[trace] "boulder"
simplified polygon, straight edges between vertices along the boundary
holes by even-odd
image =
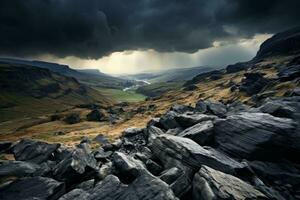
[[[290,147],[291,142],[290,140],[295,128],[295,124],[292,119],[282,118],[278,118],[268,114],[262,113],[253,113],[243,112],[239,114],[230,116],[225,119],[216,121],[214,125],[214,136],[216,144],[219,150],[223,151],[228,154],[238,158],[255,159],[278,159],[278,156],[284,154]]]
[[[213,137],[213,128],[214,126],[212,121],[203,121],[185,130],[178,134],[178,136],[183,137],[189,138],[201,145],[207,145],[212,141]]]
[[[21,141],[16,144],[12,147],[12,151],[16,160],[21,161],[26,161],[34,163],[39,164],[53,158],[53,153],[61,146],[58,144],[50,144],[43,142],[36,141],[28,139],[22,139]]]
[[[162,128],[164,128],[166,130],[175,128],[180,127],[180,126],[175,119],[178,115],[179,114],[173,111],[168,111],[165,115],[160,118],[160,121],[159,121],[162,126]]]
[[[300,76],[300,65],[290,65],[292,66],[288,66],[283,68],[279,70],[278,77],[279,77],[281,81],[290,81],[296,78],[299,78]]]
[[[59,200],[88,200],[90,195],[89,193],[81,189],[75,189],[67,193],[58,199]]]
[[[86,114],[88,115],[86,116],[88,121],[103,121],[105,116],[104,115],[100,110],[96,109],[92,110],[90,113]]]
[[[76,149],[75,149],[70,157],[66,158],[57,164],[53,170],[53,174],[56,180],[58,180],[66,182],[68,187],[70,184],[74,184],[84,181],[82,180],[91,179],[96,174],[99,169],[99,168],[96,161],[87,144],[81,144],[79,145],[78,145]]]
[[[200,168],[202,164],[203,165],[207,165],[215,169],[223,171],[229,173],[235,173],[235,169],[238,169],[243,167],[240,163],[219,152],[207,147],[208,148],[204,148],[190,139],[171,135],[164,134],[155,138],[154,142],[150,147],[155,157],[157,157],[164,165],[165,169],[176,167],[177,163],[181,163],[192,168],[196,170]]]
[[[55,180],[50,178],[40,177],[26,177],[28,178],[24,178],[18,179],[8,184],[1,187],[0,188],[0,199],[3,200],[27,200],[31,199],[40,200],[46,200],[44,199],[55,200],[57,199],[62,195],[65,193],[64,184]]]
[[[251,200],[262,199],[269,199],[263,194],[257,190],[251,185],[231,175],[218,171],[206,166],[202,166],[199,172],[195,174],[193,181],[193,199],[203,199],[207,200],[222,199],[229,199],[238,200],[247,199]]]
[[[37,175],[39,171],[40,172],[41,172],[41,168],[39,165],[32,163],[21,161],[0,161],[0,177],[21,177]]]
[[[81,183],[75,186],[75,189],[78,189],[83,190],[88,192],[89,191],[93,189],[95,184],[95,179],[90,179],[92,180],[88,180]]]
[[[213,120],[217,119],[217,117],[213,115],[208,115],[196,113],[192,114],[182,114],[175,117],[176,122],[182,127],[185,128],[191,127],[192,126],[203,121]]]
[[[168,185],[159,179],[153,176],[148,173],[144,173],[137,177],[134,181],[127,185],[123,184],[116,176],[111,175],[107,176],[104,180],[97,184],[91,193],[89,200],[110,200],[114,199],[131,200],[141,200],[139,199],[148,200],[178,200]]]
[[[250,96],[251,96],[260,92],[269,82],[269,80],[263,77],[263,74],[259,73],[246,73],[244,74],[245,78],[241,81],[240,91],[244,91],[245,92]]]
[[[166,170],[161,173],[160,178],[162,180],[168,184],[169,184],[172,190],[176,196],[181,198],[183,196],[189,192],[191,190],[192,186],[192,180],[195,172],[194,171],[194,170],[189,167],[183,165],[179,163],[176,166]]]
[[[202,113],[212,114],[220,117],[224,117],[226,114],[227,110],[226,106],[222,103],[217,101],[208,100],[204,101],[203,100],[199,100],[196,104],[196,110]]]
[[[129,137],[134,136],[143,132],[143,129],[141,128],[130,127],[132,128],[128,128],[123,131],[122,135],[125,137]]]
[[[79,114],[75,113],[73,113],[68,115],[64,118],[64,122],[68,124],[75,124],[80,122],[80,118]]]
[[[269,162],[255,161],[251,161],[250,163],[249,161],[249,166],[253,169],[258,176],[269,182],[273,182],[280,181],[283,185],[287,184],[291,184],[298,187],[300,184],[300,173],[299,166],[295,165],[291,163],[282,161],[280,162]]]
[[[173,105],[170,109],[170,111],[173,111],[180,114],[183,114],[187,112],[193,112],[194,110],[194,108],[190,106],[186,105],[174,104],[176,105]]]
[[[104,151],[104,150],[103,148],[99,148],[98,150],[94,152],[94,156],[96,159],[97,160],[104,160],[110,157],[113,153],[112,151]]]

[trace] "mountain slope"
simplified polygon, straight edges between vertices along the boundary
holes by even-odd
[[[96,73],[95,72],[91,73],[92,70],[76,70],[72,69],[68,66],[55,63],[51,63],[42,61],[40,61],[32,60],[34,61],[17,59],[7,58],[0,58],[0,63],[1,61],[3,62],[13,64],[20,64],[32,66],[47,69],[51,71],[65,76],[72,77],[76,78],[77,80],[90,86],[95,86],[113,88],[117,88],[121,89],[129,86],[133,83],[130,81],[110,76],[106,74],[100,72]]]
[[[198,67],[185,68],[175,69],[161,70],[161,71],[149,73],[145,73],[130,75],[125,76],[123,77],[128,78],[140,80],[146,80],[151,83],[171,82],[184,81],[186,81],[192,78],[196,75],[200,73],[202,73],[213,70],[215,68],[211,67],[204,66],[200,66]]]
[[[0,121],[10,120],[15,118],[30,117],[42,114],[54,112],[57,110],[62,110],[74,105],[87,103],[96,102],[106,105],[109,104],[110,99],[103,96],[100,92],[85,86],[78,82],[75,78],[63,76],[45,69],[30,66],[22,64],[13,64],[1,62],[0,67]]]

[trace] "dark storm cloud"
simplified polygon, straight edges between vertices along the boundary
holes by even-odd
[[[297,25],[300,18],[299,8],[300,4],[299,0],[189,0],[85,0],[0,0],[0,54],[13,55],[36,55],[48,53],[62,57],[71,55],[83,58],[97,58],[115,51],[143,49],[152,49],[170,52],[176,51],[191,52],[211,46],[214,41],[219,40],[232,41],[239,38],[252,36],[257,33],[273,33]]]

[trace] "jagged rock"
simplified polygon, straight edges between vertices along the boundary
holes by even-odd
[[[196,170],[200,168],[203,164],[222,171],[230,173],[235,173],[235,169],[244,167],[238,162],[219,152],[213,150],[209,148],[204,148],[193,141],[187,138],[180,137],[164,134],[163,135],[157,136],[153,143],[150,147],[154,154],[164,165],[166,169],[174,167],[179,162]]]
[[[249,95],[251,96],[260,92],[269,82],[269,80],[263,77],[263,74],[257,73],[246,73],[244,74],[245,78],[244,78],[241,83],[240,90],[245,92]]]
[[[217,117],[213,115],[208,115],[196,113],[197,114],[182,114],[175,117],[176,122],[182,127],[185,128],[191,127],[192,126],[203,121],[213,120],[217,119]]]
[[[122,135],[125,137],[129,137],[134,136],[143,132],[143,129],[141,128],[130,127],[132,128],[128,128],[123,131]]]
[[[174,104],[176,105],[173,105],[170,109],[170,111],[173,111],[180,114],[183,114],[187,112],[193,112],[194,110],[194,108],[190,106],[186,105]]]
[[[154,126],[160,128],[161,126],[160,121],[159,123],[160,119],[161,118],[152,118],[147,124],[147,128],[151,126]]]
[[[53,153],[58,149],[60,145],[58,144],[50,144],[43,142],[36,141],[28,139],[22,139],[21,141],[16,144],[12,147],[12,151],[16,160],[21,161],[26,161],[35,163],[39,164],[48,160],[53,157]]]
[[[65,159],[66,158],[70,157],[72,154],[72,150],[68,148],[65,146],[61,145],[60,147],[55,150],[54,155],[54,160],[58,162],[59,162]]]
[[[227,106],[227,116],[237,114],[243,112],[253,112],[249,106],[244,104],[239,101],[236,101],[228,105]]]
[[[268,101],[257,109],[264,113],[268,113],[276,117],[288,117],[288,118],[292,116],[295,111],[293,108],[287,105],[282,101]]]
[[[107,176],[112,173],[112,162],[108,162],[104,164],[100,167],[100,168],[98,172],[97,177],[101,180],[105,178]]]
[[[76,189],[80,189],[85,191],[89,191],[93,189],[95,184],[95,179],[90,179],[92,180],[88,180],[81,183],[75,186]]]
[[[296,78],[300,77],[300,65],[290,65],[292,66],[285,67],[280,70],[278,74],[278,78],[279,77],[281,81],[290,81]]]
[[[129,180],[125,180],[126,182],[131,181],[131,179],[136,177],[140,175],[143,172],[141,171],[146,171],[145,167],[141,161],[137,160],[132,157],[127,156],[124,154],[120,152],[115,152],[112,159],[113,165],[117,171],[115,172],[121,176],[125,176],[123,177]]]
[[[295,128],[295,123],[290,119],[273,117],[272,115],[261,113],[250,113],[244,112],[239,114],[230,116],[223,120],[218,120],[215,124],[214,133],[215,131],[215,141],[219,149],[230,155],[240,158],[253,159],[269,159],[276,158],[284,152],[284,149],[290,149],[289,145],[291,144],[289,136],[292,135]]]
[[[159,165],[159,164],[154,161],[150,159],[148,159],[145,163],[147,170],[152,173],[152,174],[156,176],[160,174],[163,170],[163,167]]]
[[[214,125],[213,125],[212,121],[203,121],[185,130],[178,134],[178,136],[189,138],[201,145],[206,145],[212,141],[213,137],[213,129]]]
[[[180,127],[180,126],[175,119],[178,115],[176,112],[172,111],[168,111],[165,115],[160,118],[160,121],[159,121],[162,126],[165,130],[172,129],[179,127]]]
[[[176,166],[166,170],[163,172],[162,172],[160,177],[161,179],[162,180],[168,184],[169,184],[172,190],[177,197],[181,197],[187,193],[191,188],[192,184],[192,180],[195,172],[194,171],[194,170],[190,168],[179,163]]]
[[[95,175],[99,168],[96,161],[87,144],[81,144],[79,145],[78,145],[76,149],[75,149],[70,157],[66,158],[56,165],[54,169],[53,168],[53,172],[55,179],[66,182],[68,184],[74,184],[81,181],[81,180],[88,179],[92,178],[93,175]]]
[[[177,135],[183,131],[183,128],[179,127],[176,127],[178,128],[168,129],[165,133],[165,134],[176,135]]]
[[[71,191],[59,198],[59,200],[88,200],[90,195],[90,194],[85,191],[81,189],[75,189]]]
[[[218,171],[206,166],[202,166],[199,172],[195,174],[193,182],[193,199],[203,199],[207,200],[222,199],[231,199],[235,200],[250,199],[256,200],[257,199],[267,199],[267,197],[259,191],[249,184],[231,175]]]
[[[98,183],[94,189],[91,193],[89,200],[110,200],[114,199],[131,200],[137,200],[141,199],[146,200],[178,200],[168,185],[159,179],[147,173],[143,173],[129,184],[125,185],[115,176],[111,175],[107,176],[102,182]]]
[[[9,153],[7,152],[11,149],[10,148],[13,144],[13,142],[7,141],[0,141],[0,153]]]
[[[64,118],[64,122],[68,124],[75,124],[80,122],[80,118],[79,114],[75,113],[71,113],[73,114],[70,114]]]
[[[53,200],[58,199],[64,192],[64,184],[55,180],[50,178],[40,177],[27,177],[29,178],[24,178],[18,179],[0,188],[0,199],[3,200],[27,200],[31,199],[42,200],[46,199]]]
[[[40,166],[36,164],[32,163],[25,162],[21,161],[0,161],[0,177],[5,177],[5,176],[9,177],[11,176],[18,177],[31,176],[37,173],[37,172],[40,168]]]
[[[104,119],[104,115],[100,110],[96,109],[93,110],[86,116],[88,121],[103,121]]]
[[[112,151],[104,151],[104,150],[103,148],[99,148],[98,150],[94,152],[94,156],[96,159],[97,160],[104,160],[110,157],[113,153]]]
[[[300,184],[300,173],[299,166],[293,164],[288,162],[281,161],[276,163],[274,162],[250,161],[252,162],[249,162],[250,167],[255,171],[256,174],[268,181],[274,180],[273,181],[273,182],[279,180],[284,184],[290,184],[295,185],[298,187]]]
[[[217,101],[205,100],[207,101],[199,100],[196,104],[196,108],[198,111],[202,113],[206,113],[216,115],[220,117],[224,117],[226,114],[227,110],[226,106],[222,103]]]
[[[152,143],[156,136],[163,134],[165,133],[159,128],[154,126],[149,126],[147,129],[148,134],[147,143],[148,144]]]

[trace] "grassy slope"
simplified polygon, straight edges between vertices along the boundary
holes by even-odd
[[[140,87],[136,90],[137,92],[145,95],[148,96],[152,97],[159,96],[166,92],[173,90],[177,90],[181,88],[184,82],[179,81],[177,82],[165,82],[153,83],[149,85],[147,85]]]
[[[102,88],[96,87],[98,88],[94,88],[104,95],[108,97],[113,99],[118,102],[137,102],[145,100],[145,96],[141,94],[136,93],[136,92],[131,90],[127,91],[125,91],[118,89],[114,89]]]

